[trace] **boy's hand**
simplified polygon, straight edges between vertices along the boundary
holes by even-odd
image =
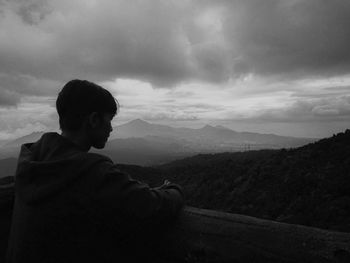
[[[172,183],[168,180],[164,180],[163,186],[164,185],[168,185]]]
[[[170,185],[171,184],[173,184],[168,180],[164,180],[163,184],[157,188],[160,189],[161,189],[166,187]]]

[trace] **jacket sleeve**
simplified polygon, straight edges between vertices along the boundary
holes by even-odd
[[[132,179],[126,174],[117,169],[110,160],[106,160],[99,164],[96,173],[97,182],[95,190],[95,197],[100,207],[105,209],[109,213],[117,213],[131,219],[155,220],[156,221],[168,219],[175,217],[180,211],[184,204],[184,198],[182,190],[180,186],[175,184],[171,184],[155,188],[150,188],[148,185]]]

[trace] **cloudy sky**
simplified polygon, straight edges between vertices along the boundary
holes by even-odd
[[[174,126],[200,127],[204,124],[223,125],[238,131],[249,131],[303,137],[326,137],[350,127],[350,1],[346,0],[196,0],[0,0],[0,139],[7,139],[27,134],[33,131],[58,130],[55,100],[58,92],[67,81],[77,78],[96,82],[110,90],[122,106],[119,116],[113,121],[115,126],[136,118],[156,123],[168,124]]]

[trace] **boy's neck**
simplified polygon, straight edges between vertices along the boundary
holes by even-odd
[[[61,135],[73,143],[78,146],[78,148],[82,150],[83,151],[87,152],[89,151],[91,147],[84,133],[77,131],[79,132],[66,131],[62,131]]]

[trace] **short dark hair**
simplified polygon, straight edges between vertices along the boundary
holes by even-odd
[[[70,131],[78,130],[81,126],[85,117],[94,112],[101,114],[108,113],[116,115],[119,109],[119,104],[109,91],[94,83],[84,80],[75,79],[66,83],[58,95],[56,102],[56,107],[59,117],[59,122],[61,130],[72,130]]]

